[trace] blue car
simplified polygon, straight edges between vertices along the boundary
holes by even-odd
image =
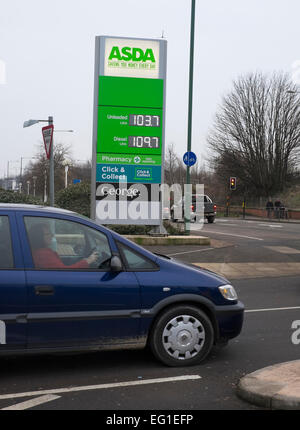
[[[0,355],[7,355],[131,348],[150,346],[155,356],[163,363],[170,366],[185,366],[199,364],[209,353],[213,345],[226,342],[240,333],[243,321],[244,306],[238,299],[233,287],[225,278],[192,265],[187,265],[167,257],[151,253],[112,231],[76,213],[61,209],[27,205],[0,204]]]

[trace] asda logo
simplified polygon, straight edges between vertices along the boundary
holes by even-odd
[[[109,60],[128,61],[138,62],[142,62],[144,63],[148,61],[155,64],[156,60],[152,49],[147,49],[144,51],[143,49],[139,48],[124,47],[120,50],[119,46],[114,46],[111,51],[109,56]]]

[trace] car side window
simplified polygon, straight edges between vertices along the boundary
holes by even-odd
[[[125,261],[125,262],[127,269],[135,271],[138,270],[142,271],[143,270],[158,270],[158,266],[156,264],[146,257],[135,251],[123,244],[119,242],[118,241],[118,246],[121,253]]]
[[[0,219],[0,269],[9,269],[14,268],[14,262],[12,249],[11,234],[10,229],[9,220],[8,216],[2,216],[1,214]]]
[[[73,270],[94,268],[105,269],[112,255],[107,237],[102,233],[94,229],[76,222],[72,221],[43,217],[29,217],[24,217],[25,225],[28,237],[34,264],[36,269],[73,269]],[[90,258],[92,254],[96,258]]]

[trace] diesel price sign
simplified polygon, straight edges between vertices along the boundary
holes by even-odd
[[[141,224],[162,225],[162,219],[159,186],[162,182],[163,175],[165,104],[166,40],[121,38],[101,36],[96,38],[95,92],[94,101],[93,163],[92,182],[92,215],[97,221],[106,224]],[[139,185],[139,192],[132,200],[124,190],[135,189],[134,184]],[[99,191],[104,189],[116,190],[106,194]],[[126,204],[122,198],[122,206],[117,196],[124,196]],[[127,211],[127,217],[123,214]]]

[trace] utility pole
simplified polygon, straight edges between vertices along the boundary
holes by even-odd
[[[47,201],[47,171],[45,168],[44,173],[44,203],[48,202]]]
[[[37,176],[33,176],[32,180],[33,178],[33,195],[35,198],[36,194],[36,184]]]
[[[50,206],[54,206],[54,192],[55,194],[54,185],[54,134],[53,132],[52,142],[50,150],[49,167],[49,194]],[[48,120],[48,125],[53,125],[53,117],[49,115]]]
[[[193,79],[194,57],[194,40],[195,18],[195,4],[196,0],[191,0],[191,17],[190,40],[190,55],[189,78],[189,93],[188,116],[188,128],[187,151],[189,152],[191,151],[192,129],[192,118],[193,96]],[[191,195],[189,187],[190,183],[190,166],[187,166],[186,175],[186,185],[187,192],[185,197],[186,201],[185,208],[188,208],[188,213],[185,212],[184,219],[185,217],[185,234],[188,235],[190,234],[190,217],[191,199]]]
[[[52,143],[50,147],[49,168],[49,186],[50,202],[50,206],[54,206],[54,148],[53,150],[54,144],[54,134],[52,137]],[[48,116],[48,120],[36,120],[31,119],[29,120],[24,122],[23,127],[23,128],[28,127],[29,127],[40,122],[48,122],[48,126],[53,125],[53,118],[52,116]]]

